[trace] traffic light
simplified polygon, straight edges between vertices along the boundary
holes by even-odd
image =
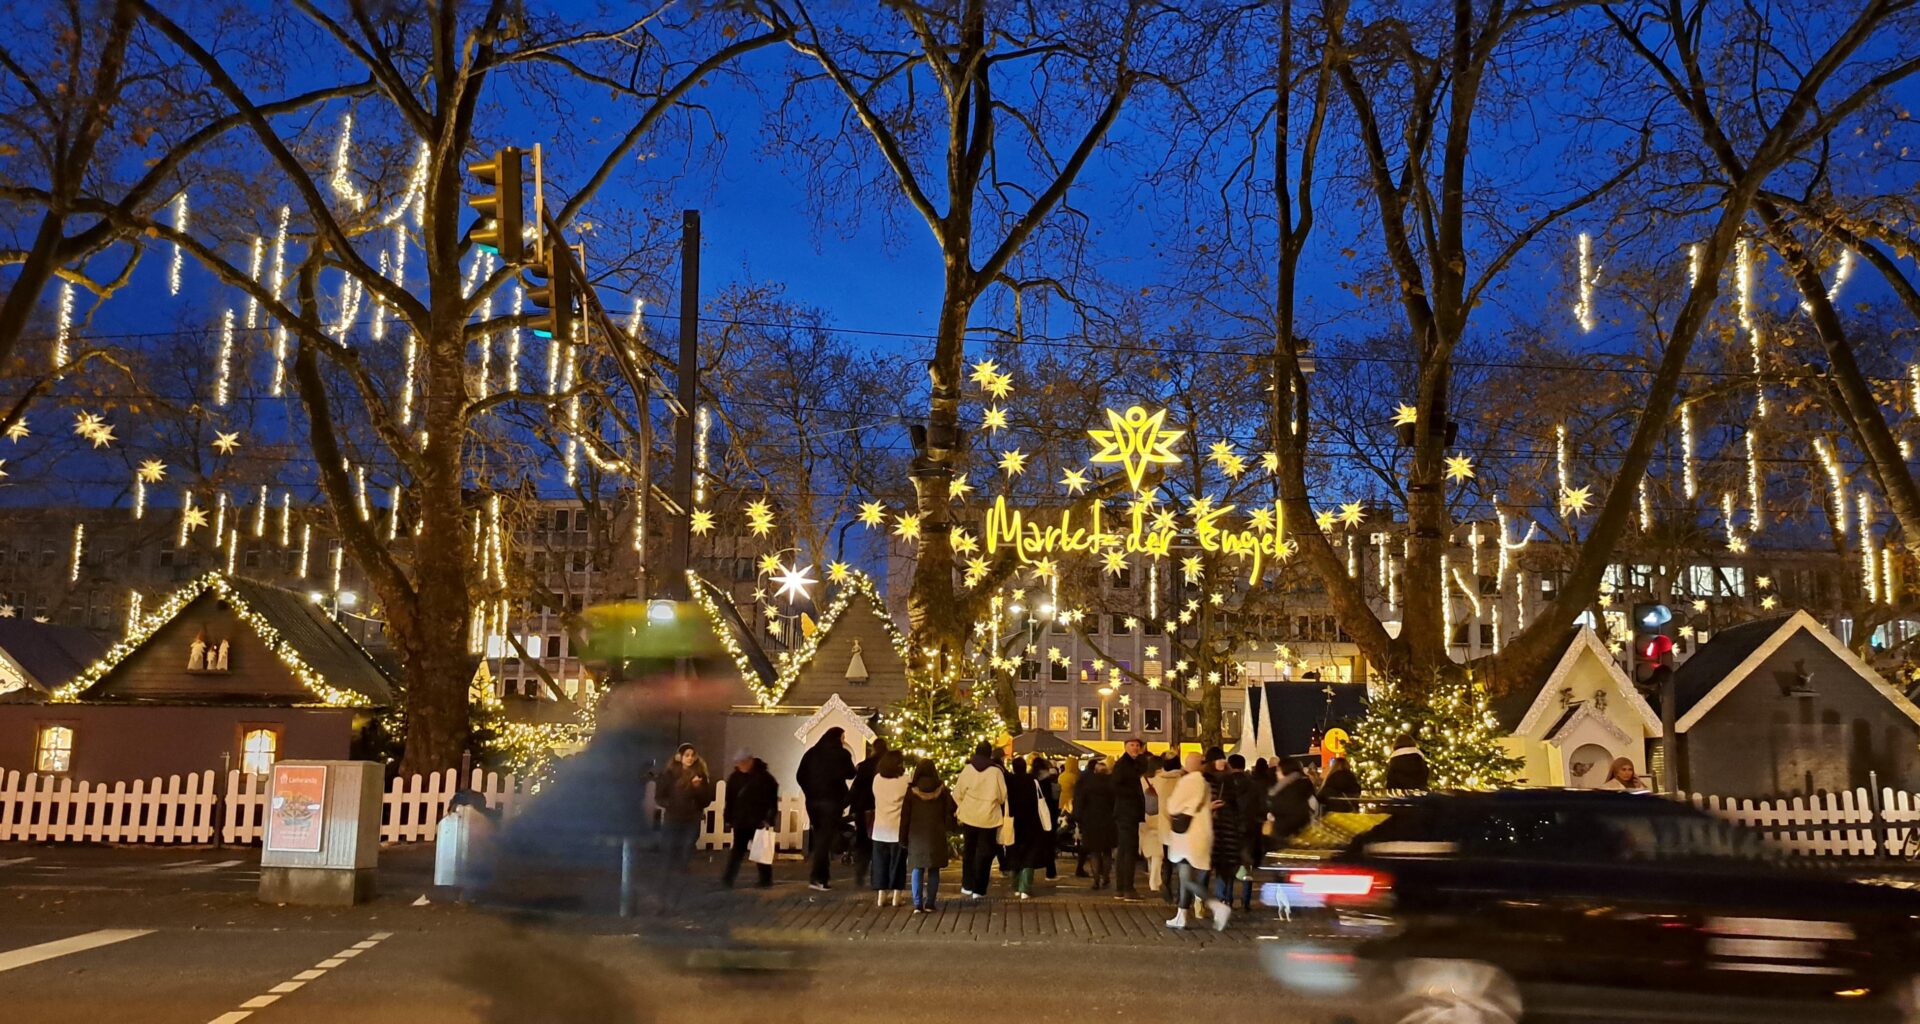
[[[1672,634],[1675,619],[1669,606],[1657,603],[1644,603],[1633,606],[1635,668],[1637,676],[1644,682],[1651,678],[1654,671],[1663,666],[1671,668],[1675,646]]]
[[[571,271],[572,251],[557,237],[545,248],[545,265],[533,264],[522,269],[526,298],[533,306],[546,309],[546,314],[536,316],[529,321],[529,327],[538,337],[570,339],[574,311],[574,289]]]
[[[505,265],[519,264],[524,256],[523,223],[522,151],[512,146],[497,151],[492,160],[469,165],[469,171],[492,191],[470,200],[468,205],[481,213],[481,220],[470,233],[476,245],[498,254]]]

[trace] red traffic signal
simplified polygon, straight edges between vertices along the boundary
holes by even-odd
[[[1675,647],[1673,638],[1664,634],[1658,634],[1647,638],[1640,646],[1638,652],[1641,660],[1651,663],[1657,663],[1671,656]]]

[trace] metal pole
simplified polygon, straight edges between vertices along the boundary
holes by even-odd
[[[1661,787],[1668,796],[1678,793],[1681,782],[1681,760],[1676,733],[1676,695],[1674,681],[1674,673],[1670,667],[1655,670],[1662,675],[1660,682],[1660,708],[1662,732],[1661,742],[1665,771]]]
[[[700,216],[698,210],[688,210],[683,212],[679,355],[676,381],[680,414],[675,426],[675,459],[672,486],[674,499],[685,513],[674,518],[671,566],[674,571],[663,589],[674,597],[687,598],[691,596],[685,573],[691,564],[691,522],[695,445],[695,411],[698,405],[698,344]]]
[[[619,903],[619,917],[633,917],[635,904],[633,888],[635,871],[635,859],[634,838],[627,837],[622,839]]]

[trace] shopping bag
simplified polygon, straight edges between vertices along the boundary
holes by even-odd
[[[1009,812],[1003,818],[998,828],[998,844],[1002,846],[1013,846],[1016,838],[1014,820]]]
[[[755,864],[772,865],[775,859],[776,839],[774,831],[767,828],[761,828],[755,832],[749,844],[748,859]]]

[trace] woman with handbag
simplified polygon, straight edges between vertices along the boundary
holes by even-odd
[[[1024,758],[1014,758],[1008,784],[1009,812],[1014,824],[1015,837],[1007,852],[1006,865],[1013,877],[1013,889],[1016,897],[1023,900],[1031,898],[1032,882],[1035,870],[1043,868],[1052,855],[1051,828],[1049,809],[1039,784],[1030,773]]]
[[[743,861],[747,858],[756,833],[764,829],[776,829],[778,816],[778,784],[765,763],[745,749],[735,755],[735,768],[725,781],[725,800],[722,813],[733,838],[723,877],[724,886],[732,888]],[[772,886],[772,864],[770,859],[765,863],[756,863],[759,886],[763,888]]]
[[[892,905],[898,907],[900,893],[907,888],[905,853],[901,840],[901,815],[909,784],[904,767],[904,757],[899,751],[887,750],[880,756],[872,783],[872,809],[867,812],[867,825],[873,846],[872,861],[872,883],[877,895],[877,905],[881,905],[891,896]]]
[[[911,784],[903,800],[900,827],[905,846],[905,864],[909,871],[914,914],[938,910],[937,898],[940,871],[948,864],[950,857],[949,834],[956,824],[956,805],[931,759],[923,759],[916,765]]]
[[[1115,814],[1114,782],[1103,761],[1096,755],[1081,775],[1076,787],[1075,812],[1080,834],[1080,855],[1092,876],[1092,889],[1099,890],[1111,885],[1112,854],[1117,842],[1117,826]]]
[[[1204,773],[1205,759],[1198,752],[1186,754],[1184,773],[1176,784],[1167,806],[1169,827],[1168,856],[1178,867],[1177,914],[1165,923],[1170,928],[1182,929],[1188,925],[1188,908],[1203,901],[1214,915],[1216,931],[1225,928],[1231,909],[1226,903],[1210,897],[1204,879],[1213,854],[1213,823],[1214,801],[1207,777]]]

